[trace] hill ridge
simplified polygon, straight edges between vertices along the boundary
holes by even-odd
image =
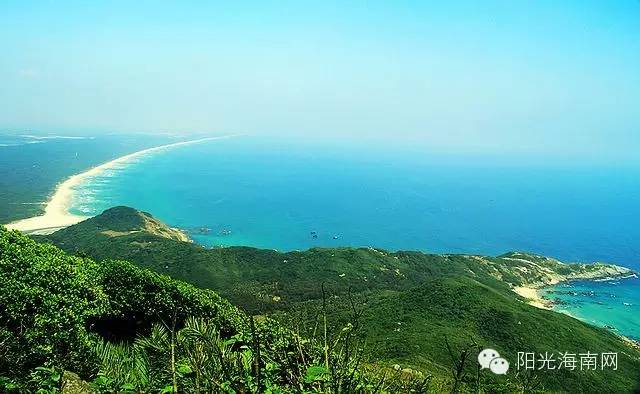
[[[128,208],[118,208],[102,218],[98,217],[88,224],[81,223],[45,237],[34,237],[40,241],[51,242],[69,252],[90,256],[96,260],[121,259],[216,292],[251,315],[272,317],[306,337],[317,336],[318,316],[326,311],[329,332],[338,332],[350,323],[362,328],[361,334],[372,348],[371,358],[384,365],[397,365],[443,377],[447,375],[451,359],[443,345],[443,337],[455,348],[465,348],[471,344],[494,348],[514,363],[519,351],[618,351],[625,356],[620,370],[630,369],[628,373],[620,374],[579,375],[564,371],[542,376],[545,387],[556,391],[572,386],[582,391],[630,391],[640,377],[629,372],[640,369],[640,354],[607,328],[595,327],[563,314],[530,306],[528,297],[522,297],[513,291],[522,286],[541,286],[558,279],[567,280],[633,274],[630,270],[615,265],[566,263],[534,254],[511,252],[496,257],[458,254],[441,255],[412,251],[391,252],[375,248],[315,248],[304,251],[281,252],[247,247],[209,248],[156,234],[145,229],[113,237],[103,233],[111,229],[131,229],[131,225],[110,227],[110,217],[116,223],[141,220],[150,216]]]

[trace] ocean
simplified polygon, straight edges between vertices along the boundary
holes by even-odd
[[[176,137],[151,135],[139,135],[103,134],[98,136],[77,134],[35,134],[25,131],[5,132],[0,131],[0,223],[6,223],[42,214],[46,202],[58,183],[72,175],[87,170],[92,167],[134,151],[174,141]]]
[[[145,156],[132,163],[92,179],[79,188],[71,212],[93,216],[114,205],[126,205],[150,212],[173,226],[190,230],[197,241],[207,246],[245,245],[282,250],[305,249],[318,246],[373,246],[394,250],[420,250],[438,253],[474,253],[495,255],[514,250],[529,251],[569,261],[605,261],[640,268],[640,198],[637,169],[615,169],[528,167],[491,164],[481,161],[463,162],[426,157],[381,155],[344,147],[338,149],[251,137],[213,141]]]
[[[170,225],[186,230],[195,241],[207,247],[242,245],[281,250],[304,250],[312,247],[369,246],[391,250],[419,250],[435,253],[466,253],[496,255],[516,250],[551,256],[564,261],[609,262],[640,270],[640,168],[593,166],[570,164],[526,163],[516,157],[499,160],[478,156],[451,156],[345,144],[314,143],[267,137],[238,137],[170,149],[140,157],[125,165],[111,169],[77,187],[71,211],[81,215],[95,215],[112,206],[125,205],[149,212]],[[155,140],[125,137],[138,142],[130,145],[113,142],[121,137],[113,137],[112,145],[119,147],[108,154],[109,144],[83,139],[86,161],[65,167],[65,160],[53,163],[57,182],[81,169],[160,142]],[[640,305],[640,286],[637,281],[625,281],[617,285],[589,282],[574,285],[603,291],[602,286],[610,286],[613,293],[623,290],[628,304],[616,309],[616,321],[609,324],[637,338],[640,316],[632,305]],[[568,298],[563,307],[570,313],[602,326],[611,313],[610,304],[590,303],[588,307]],[[12,203],[30,204],[44,201],[42,193],[33,193]],[[14,194],[0,195],[3,209],[14,210],[20,207],[6,203]],[[78,140],[56,140],[57,144],[78,144]],[[51,192],[52,183],[49,179],[44,187]],[[6,160],[0,165],[10,166]],[[21,165],[28,174],[28,166]]]
[[[578,281],[567,283],[562,283],[542,290],[542,296],[555,301],[554,310],[564,312],[597,326],[604,327],[634,339],[640,341],[640,299],[639,295],[640,279],[636,278],[621,279],[600,281]]]

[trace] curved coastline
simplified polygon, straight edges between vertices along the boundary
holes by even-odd
[[[512,289],[517,294],[526,299],[528,304],[537,308],[549,310],[567,315],[592,326],[609,329],[614,334],[620,338],[628,345],[635,348],[640,349],[640,339],[636,336],[624,331],[619,331],[607,316],[599,316],[597,321],[594,317],[580,314],[579,309],[571,310],[565,307],[544,296],[544,290],[563,283],[570,283],[575,281],[594,282],[599,282],[615,280],[622,280],[634,278],[638,278],[638,274],[635,271],[630,274],[617,276],[606,276],[601,278],[581,279],[568,279],[552,281],[550,283],[519,286]]]
[[[83,182],[88,178],[96,176],[109,169],[125,163],[131,160],[148,154],[175,147],[194,144],[212,140],[225,139],[233,137],[235,135],[229,135],[225,136],[209,137],[192,140],[173,143],[145,149],[123,156],[117,158],[108,162],[101,164],[81,173],[73,175],[57,185],[53,194],[46,205],[44,214],[37,216],[16,221],[5,225],[8,228],[31,234],[46,234],[51,233],[57,230],[77,223],[88,218],[87,216],[76,215],[69,212],[75,187]]]

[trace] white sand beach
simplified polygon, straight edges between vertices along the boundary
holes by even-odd
[[[513,291],[519,295],[529,300],[528,304],[542,309],[552,309],[550,303],[542,298],[538,292],[538,288],[523,286],[515,287],[514,286]]]
[[[152,153],[171,148],[199,143],[212,140],[231,138],[234,135],[210,137],[174,143],[150,148],[138,151],[115,159],[92,168],[87,171],[71,176],[58,185],[49,201],[46,203],[45,214],[13,222],[6,225],[7,228],[33,234],[47,234],[87,219],[87,217],[72,214],[69,212],[75,187],[83,182],[88,178],[96,176],[109,169],[124,164],[133,159]]]

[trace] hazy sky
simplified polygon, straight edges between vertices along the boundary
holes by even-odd
[[[158,1],[49,1],[1,0],[0,11],[0,129],[146,131],[277,133],[330,137],[365,137],[375,141],[393,140],[459,151],[568,152],[573,155],[634,156],[640,148],[640,1],[473,1],[268,2]]]

